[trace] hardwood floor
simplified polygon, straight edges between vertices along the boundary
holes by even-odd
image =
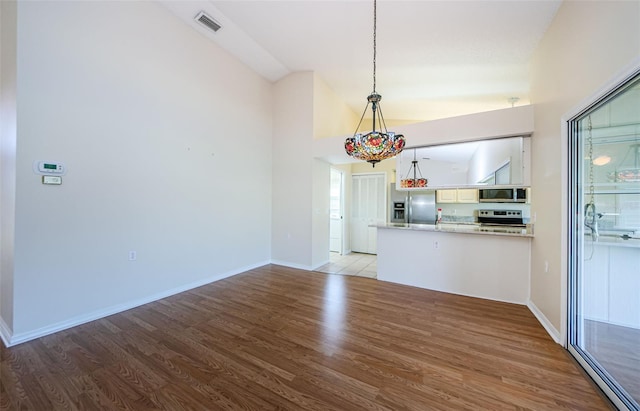
[[[636,329],[598,321],[584,320],[584,347],[606,370],[634,400],[637,405],[640,401],[640,330]]]
[[[608,410],[611,406],[566,351],[553,342],[526,307],[430,291],[358,277],[309,272],[270,265],[128,311],[0,351],[0,410],[92,410],[96,409],[151,410],[217,410],[549,410]]]

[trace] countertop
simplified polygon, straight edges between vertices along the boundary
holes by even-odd
[[[533,237],[533,224],[528,224],[524,226],[489,226],[472,223],[464,223],[466,224],[454,223],[422,224],[383,223],[371,226],[381,229],[391,229],[404,230],[425,231],[451,233],[457,233],[481,235],[505,236],[526,237]]]
[[[623,247],[636,248],[640,249],[640,239],[628,239],[626,240],[618,236],[600,235],[596,241],[593,241],[591,235],[586,234],[584,243],[585,247],[596,246],[606,246]]]

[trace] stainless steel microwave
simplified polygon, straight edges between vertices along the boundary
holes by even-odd
[[[479,189],[479,201],[482,202],[505,203],[525,203],[527,200],[527,188],[487,188],[485,189]]]

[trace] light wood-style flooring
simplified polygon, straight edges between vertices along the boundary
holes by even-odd
[[[163,300],[0,351],[0,409],[5,410],[223,410],[611,410],[606,399],[565,350],[553,342],[526,307],[430,291],[360,277],[308,272],[270,264]]]
[[[633,328],[597,321],[585,320],[584,325],[585,348],[605,369],[637,403],[640,403],[640,330]]]

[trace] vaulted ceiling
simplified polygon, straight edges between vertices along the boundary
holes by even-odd
[[[377,76],[376,91],[383,95],[382,106],[385,118],[402,121],[421,121],[511,107],[510,97],[517,98],[516,106],[529,103],[529,64],[534,51],[560,6],[562,0],[432,1],[377,0]],[[270,81],[276,81],[292,72],[314,70],[359,116],[366,104],[366,97],[373,89],[373,1],[349,0],[261,0],[201,1],[161,0],[162,4],[198,31],[227,50]],[[193,20],[200,11],[204,11],[223,27],[215,33]]]

